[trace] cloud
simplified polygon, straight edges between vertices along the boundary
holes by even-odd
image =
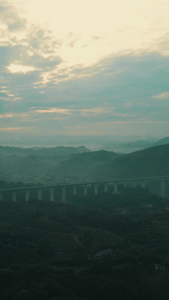
[[[5,91],[1,91],[0,94],[0,99],[3,98],[9,97],[8,96],[8,95]]]
[[[56,108],[45,109],[41,109],[35,110],[33,111],[41,114],[52,113],[52,114],[54,113],[59,114],[63,114],[68,115],[72,113],[71,110],[62,108],[58,108],[54,107]]]
[[[165,92],[161,93],[152,97],[154,99],[160,99],[165,100],[169,99],[169,92]]]
[[[2,85],[0,90],[8,100],[7,92],[15,97],[21,97],[21,100],[13,102],[3,101],[3,107],[6,118],[1,117],[4,127],[23,127],[32,125],[35,131],[56,134],[63,134],[76,132],[77,123],[80,133],[80,128],[83,128],[82,133],[87,134],[91,132],[98,134],[104,132],[109,134],[126,130],[139,130],[139,126],[146,128],[153,125],[157,128],[167,127],[167,123],[160,123],[162,120],[166,122],[168,119],[168,111],[169,107],[166,100],[162,105],[159,101],[154,101],[153,96],[162,94],[168,90],[169,62],[167,57],[163,57],[154,53],[142,56],[134,55],[130,53],[130,55],[115,57],[110,56],[90,67],[84,68],[80,66],[69,71],[75,74],[72,79],[62,81],[58,84],[54,83],[57,79],[57,74],[50,73],[49,80],[45,86],[41,84],[42,80],[41,77],[44,73],[40,70],[25,73],[12,73],[7,70],[3,75],[6,80]],[[13,117],[6,117],[13,112]],[[23,57],[21,55],[18,60],[22,61]],[[28,114],[23,118],[22,113]],[[30,57],[29,52],[26,61]],[[118,125],[122,127],[118,130]],[[39,81],[36,89],[34,88]]]
[[[168,32],[164,34],[155,40],[154,44],[152,48],[153,51],[155,52],[155,51],[159,53],[164,56],[169,56],[169,32]]]
[[[18,97],[12,93],[7,89],[6,88],[8,87],[3,87],[3,88],[0,92],[0,100],[5,101],[17,101],[23,99],[20,97]]]
[[[5,114],[0,114],[0,119],[2,119],[5,118],[3,119],[8,118],[12,118],[13,116],[14,115],[7,113],[3,113]]]
[[[6,66],[12,62],[14,56],[14,52],[12,47],[10,46],[0,46],[0,63],[1,71],[2,73],[2,68],[6,67]]]
[[[47,29],[42,27],[42,28],[36,25],[31,25],[28,32],[26,41],[24,42],[28,43],[30,51],[32,50],[34,52],[36,48],[36,53],[42,55],[44,54],[49,56],[57,54],[56,53],[56,52],[60,47],[62,43],[63,42],[59,39],[54,38],[50,30]]]
[[[0,131],[9,132],[22,131],[24,130],[24,128],[18,127],[3,127],[5,128],[0,127]]]
[[[35,71],[36,69],[32,67],[23,65],[12,64],[8,66],[7,69],[12,73],[25,73]]]
[[[105,115],[110,114],[111,114],[113,109],[115,108],[113,107],[106,107],[108,108],[100,107],[95,107],[93,108],[88,108],[80,109],[79,111],[81,115],[86,116],[90,116],[97,115],[95,116],[102,114],[100,115],[107,114]]]
[[[20,17],[12,6],[8,4],[4,4],[0,3],[0,78],[2,78],[5,83],[11,84],[16,79],[9,80],[9,73],[13,74],[12,75],[20,73],[25,74],[29,72],[35,73],[37,76],[36,80],[33,83],[34,75],[32,77],[32,84],[39,82],[40,85],[42,85],[46,73],[55,69],[63,61],[57,54],[58,47],[60,47],[61,41],[54,38],[49,30],[45,29],[45,28],[33,25],[27,23],[24,18]]]
[[[26,19],[22,18],[19,17],[17,13],[17,12],[14,7],[8,4],[0,3],[0,23],[5,24],[6,24],[8,30],[16,32],[16,31],[23,30],[23,28],[25,28],[26,23]]]

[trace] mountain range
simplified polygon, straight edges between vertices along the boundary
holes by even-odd
[[[95,151],[91,151],[85,147],[63,147],[41,148],[28,148],[4,147],[0,146],[0,163],[1,167],[0,174],[0,179],[10,181],[18,181],[48,184],[56,184],[62,182],[71,182],[101,180],[139,177],[164,176],[169,175],[169,143],[162,145],[158,145],[127,154],[121,154],[110,151],[103,150]],[[167,142],[169,138],[165,138],[158,142],[160,143]]]

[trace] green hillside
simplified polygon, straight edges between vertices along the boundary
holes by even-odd
[[[164,137],[166,138],[161,139],[154,144],[155,145],[160,145],[169,144],[169,137]]]
[[[70,157],[66,160],[58,164],[56,168],[56,173],[63,174],[69,176],[80,176],[85,179],[90,180],[101,180],[122,178],[147,177],[156,176],[154,177],[169,175],[169,145],[162,145],[160,146],[156,146],[128,154],[122,155],[117,154],[113,152],[103,151],[94,152],[88,153],[76,154]]]
[[[164,145],[158,146],[153,147],[143,150],[124,155],[115,159],[115,160],[109,163],[103,164],[98,168],[97,167],[91,175],[96,176],[100,179],[117,178],[147,177],[156,176],[162,176],[169,175],[169,145]]]
[[[84,178],[88,178],[93,169],[94,173],[95,169],[104,163],[109,163],[119,156],[119,154],[113,152],[109,152],[104,150],[99,150],[101,151],[95,151],[87,153],[75,154],[71,156],[66,160],[60,163],[59,164],[56,169],[56,173],[57,173],[69,176],[74,176]]]

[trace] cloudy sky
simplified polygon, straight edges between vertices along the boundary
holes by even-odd
[[[169,6],[168,0],[84,0],[4,0],[0,0],[0,137],[2,141],[4,137],[11,139],[12,135],[19,139],[20,135],[27,137],[36,136],[79,135],[118,135],[124,136],[131,135],[161,137],[168,136],[169,120]]]

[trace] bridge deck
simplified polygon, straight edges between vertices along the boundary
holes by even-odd
[[[19,191],[34,190],[38,189],[39,190],[46,189],[50,189],[59,187],[63,187],[82,186],[88,185],[103,184],[111,184],[116,183],[116,184],[120,183],[129,182],[134,182],[154,180],[161,181],[169,180],[169,176],[163,176],[159,177],[152,177],[134,178],[128,178],[114,179],[106,181],[97,181],[89,182],[71,183],[59,183],[55,185],[37,186],[20,187],[16,188],[0,189],[0,193],[10,191]]]

